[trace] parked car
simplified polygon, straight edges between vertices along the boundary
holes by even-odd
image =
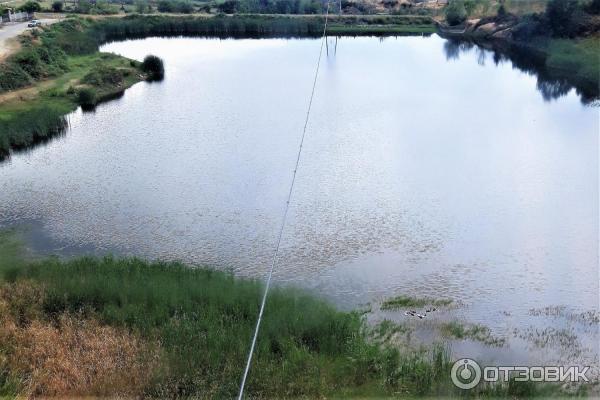
[[[32,20],[28,23],[28,27],[34,28],[32,27],[38,27],[42,26],[42,25],[41,21],[37,20]]]

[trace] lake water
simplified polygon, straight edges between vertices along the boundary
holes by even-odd
[[[399,295],[453,299],[458,306],[434,318],[484,324],[509,342],[500,353],[456,342],[458,355],[527,362],[598,362],[598,307],[599,285],[598,108],[583,105],[574,90],[552,100],[534,76],[514,68],[510,61],[495,63],[492,53],[472,47],[458,51],[437,35],[428,37],[350,38],[329,39],[329,51],[323,59],[275,281],[307,288],[347,309]],[[156,83],[141,83],[126,91],[122,98],[101,105],[93,112],[70,114],[70,130],[61,137],[0,164],[0,226],[27,225],[29,245],[42,253],[65,255],[94,252],[180,260],[234,271],[237,275],[263,278],[268,270],[295,161],[320,43],[312,39],[223,40],[194,38],[155,38],[108,44],[102,49],[140,60],[150,52],[165,59],[166,80]],[[550,351],[534,339],[543,329],[560,344]],[[404,313],[383,313],[390,318],[402,321]]]

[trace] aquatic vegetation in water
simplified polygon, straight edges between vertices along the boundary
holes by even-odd
[[[230,398],[237,392],[241,366],[245,359],[263,288],[259,282],[235,278],[227,273],[175,263],[150,263],[137,259],[106,259],[80,258],[67,261],[50,259],[6,265],[0,283],[0,396],[22,396],[185,397]],[[293,288],[274,288],[269,299],[248,389],[250,396],[263,398],[386,397],[401,393],[407,396],[455,396],[459,393],[450,381],[451,355],[447,346],[440,343],[414,350],[393,345],[394,335],[409,333],[411,328],[386,320],[370,328],[359,313],[338,311],[328,304]],[[473,396],[506,396],[512,393],[510,386],[481,386],[472,392]],[[18,254],[10,233],[0,236],[0,254]],[[559,390],[544,383],[527,388],[527,397]]]
[[[480,342],[490,346],[501,347],[505,345],[506,339],[493,336],[490,329],[485,326],[477,324],[465,324],[453,321],[451,322],[440,324],[440,331],[443,336],[456,339],[468,339]]]
[[[582,324],[594,326],[600,323],[600,312],[596,310],[590,310],[582,312],[573,312],[568,310],[566,306],[550,306],[542,308],[533,308],[529,310],[529,315],[534,316],[542,316],[560,318],[564,318],[571,321],[582,323]]]
[[[381,305],[381,310],[395,310],[403,308],[431,306],[442,307],[450,305],[453,301],[449,299],[440,299],[420,298],[401,295],[396,297],[383,301]]]

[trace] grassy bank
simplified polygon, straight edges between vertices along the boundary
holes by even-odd
[[[474,42],[497,52],[495,58],[506,57],[521,69],[535,73],[538,77],[538,88],[546,99],[552,99],[564,95],[574,87],[581,96],[583,103],[590,103],[600,98],[600,61],[598,57],[600,50],[600,7],[598,1],[549,0],[541,4],[536,5],[526,13],[511,13],[512,7],[505,3],[492,14],[477,18],[472,18],[478,14],[471,9],[467,11],[466,2],[455,2],[454,7],[446,9],[446,23],[439,23],[440,32],[446,36]]]
[[[198,396],[202,398],[232,398],[238,388],[241,371],[257,313],[262,286],[257,282],[240,280],[224,273],[203,269],[192,269],[179,264],[149,263],[138,260],[92,259],[85,258],[65,263],[51,260],[5,271],[7,281],[0,292],[0,305],[4,319],[0,335],[4,363],[0,388],[30,395],[114,395],[167,397],[178,396]],[[368,332],[358,314],[338,312],[327,304],[296,291],[276,289],[271,294],[248,387],[249,393],[258,398],[385,395],[401,390],[416,394],[440,391],[447,374],[448,362],[443,349],[403,356],[391,347],[383,347],[368,339]],[[95,359],[87,360],[80,377],[68,369],[81,359],[86,349],[95,349],[96,336],[104,330],[111,340]],[[36,337],[36,342],[49,344],[66,331],[66,337],[44,352],[41,346],[27,340],[28,336]],[[121,364],[116,369],[103,367],[116,361]],[[54,346],[61,348],[60,360]],[[43,373],[43,369],[52,371],[51,376]],[[91,381],[98,382],[97,386],[86,384]]]
[[[593,37],[567,39],[563,38],[537,37],[525,42],[512,42],[504,44],[499,44],[495,47],[521,69],[534,73],[538,79],[537,85],[543,96],[548,100],[557,98],[567,93],[574,87],[584,104],[592,103],[600,98],[600,61],[597,56],[600,52],[600,36],[591,36]]]
[[[74,111],[79,105],[92,106],[97,103],[117,96],[133,84],[145,78],[137,64],[117,55],[94,53],[96,54],[68,57],[66,63],[68,70],[59,77],[40,82],[32,87],[5,95],[6,100],[0,103],[0,154],[7,154],[10,149],[22,149],[61,133],[67,125],[64,115]],[[91,104],[81,96],[85,92],[92,93]]]
[[[547,54],[546,64],[546,68],[572,77],[572,79],[581,81],[597,88],[600,83],[600,36],[593,36],[593,37],[570,39],[554,39],[540,42],[538,46]]]
[[[0,236],[0,313],[0,396],[98,396],[232,398],[236,393],[254,326],[263,287],[260,282],[238,279],[226,273],[174,263],[151,263],[136,259],[82,258],[66,261],[55,259],[29,261],[23,258],[19,239],[12,233],[2,232]],[[389,341],[397,327],[388,320],[375,327],[368,327],[359,313],[340,312],[327,303],[294,289],[275,288],[270,295],[248,386],[249,398],[377,398],[433,396],[468,397],[525,397],[553,394],[554,387],[514,383],[503,386],[486,387],[467,393],[459,393],[449,381],[450,357],[445,347],[401,352]]]
[[[32,36],[23,36],[21,50],[7,59],[5,63],[0,65],[0,157],[7,155],[10,149],[22,149],[49,138],[64,131],[67,125],[64,115],[74,110],[80,105],[91,107],[97,103],[117,96],[127,88],[145,78],[139,64],[123,57],[110,54],[101,54],[97,52],[97,45],[89,43],[88,30],[92,23],[78,20],[71,20],[60,24],[56,24]]]

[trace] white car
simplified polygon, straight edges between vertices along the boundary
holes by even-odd
[[[41,21],[37,20],[32,20],[28,23],[28,27],[38,27],[42,25]]]

